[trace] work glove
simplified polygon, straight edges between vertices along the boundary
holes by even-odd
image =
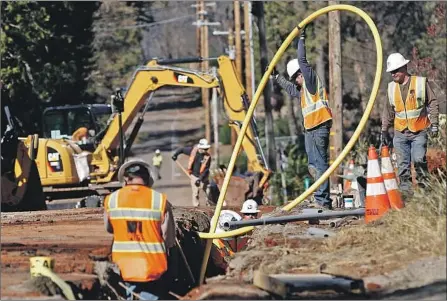
[[[198,187],[199,187],[201,182],[198,178],[195,182],[195,186]]]
[[[172,160],[175,161],[177,160],[177,156],[175,153],[172,157]]]
[[[306,27],[308,26],[306,26],[303,28],[302,29],[300,33],[299,39],[306,39]]]
[[[436,138],[438,135],[439,130],[438,125],[432,125],[430,131],[430,135],[432,138]]]
[[[273,77],[276,79],[278,77],[279,73],[276,68],[277,67],[274,67],[272,72],[271,75]]]
[[[389,135],[388,131],[382,131],[381,136],[381,141],[383,145],[390,146],[391,142],[391,137]]]
[[[271,74],[270,75],[270,79],[272,79],[272,80],[277,78],[279,74],[279,73],[276,68],[277,67],[274,67]],[[266,67],[265,71],[266,73],[268,69],[268,65],[267,68]]]

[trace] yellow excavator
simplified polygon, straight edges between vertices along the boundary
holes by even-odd
[[[162,59],[155,59],[140,67],[135,71],[126,92],[118,89],[112,97],[112,105],[85,105],[54,107],[46,110],[43,115],[44,131],[44,138],[40,139],[37,160],[38,167],[45,194],[51,198],[67,198],[68,193],[84,195],[86,206],[94,206],[100,204],[101,196],[121,187],[116,178],[118,169],[125,160],[143,122],[145,113],[155,92],[165,86],[176,86],[206,88],[218,88],[230,126],[238,132],[243,121],[249,104],[247,95],[237,75],[234,64],[228,56],[221,56],[217,58],[206,58],[217,63],[218,76],[172,65],[203,62],[204,58]],[[253,119],[243,141],[243,148],[248,158],[248,170],[255,174],[257,190],[262,194],[271,175],[271,171],[267,165],[257,133],[255,120]],[[78,127],[83,128],[84,137],[74,142],[72,131]],[[125,134],[138,114],[139,115],[129,135],[125,138]],[[81,116],[75,126],[71,123],[77,118],[69,115],[76,115],[76,110]],[[242,188],[251,191],[253,187],[248,184]],[[240,181],[240,177],[234,177],[234,183]],[[235,190],[242,187],[237,184]],[[250,191],[243,192],[249,195]]]
[[[2,127],[1,150],[1,211],[5,212],[45,210],[47,209],[40,179],[35,160],[37,155],[39,139],[37,135],[30,135],[25,138],[19,138],[18,128],[16,123],[7,104],[2,103]]]

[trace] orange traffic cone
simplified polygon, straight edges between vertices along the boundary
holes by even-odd
[[[404,207],[404,206],[398,186],[393,166],[391,160],[388,147],[384,145],[381,150],[381,170],[384,180],[384,182],[391,208],[394,209],[400,209]]]
[[[344,192],[347,193],[348,193],[352,186],[352,181],[347,179],[345,179],[343,184]],[[354,160],[351,159],[349,163],[348,168],[346,174],[346,176],[353,176],[354,164]]]
[[[365,206],[365,222],[368,223],[380,218],[382,216],[390,209],[390,205],[385,186],[383,177],[381,173],[376,150],[374,146],[370,146],[368,153],[367,180],[367,184]]]

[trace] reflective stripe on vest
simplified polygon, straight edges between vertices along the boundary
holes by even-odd
[[[133,252],[154,253],[164,253],[166,252],[164,244],[156,243],[148,243],[136,241],[131,242],[125,241],[127,242],[119,242],[115,241],[112,248],[112,252]]]
[[[190,174],[192,174],[192,170],[194,162],[196,156],[198,151],[198,147],[196,145],[191,152],[189,159],[188,168],[189,175]],[[205,154],[203,162],[201,163],[200,170],[200,174],[201,174],[205,171],[207,164],[210,159],[210,156]]]
[[[403,100],[401,93],[400,84],[391,81],[388,85],[388,98],[390,105],[394,107],[395,115],[394,126],[396,130],[401,131],[405,130],[407,128],[413,132],[418,132],[427,128],[430,124],[425,107],[426,97],[426,77],[411,76],[408,91],[405,102]]]
[[[304,81],[301,90],[301,104],[302,112],[304,120],[304,127],[307,129],[311,129],[327,121],[332,119],[332,114],[330,109],[327,95],[326,91],[321,82],[317,75],[317,92],[313,95],[309,92]]]
[[[161,224],[163,219],[166,206],[166,196],[151,189],[145,186],[137,185],[129,185],[112,193],[106,206],[108,216],[113,228],[114,239],[112,249],[112,260],[118,265],[123,279],[127,281],[132,281],[143,282],[157,280],[167,269],[167,262],[166,249],[161,230]]]

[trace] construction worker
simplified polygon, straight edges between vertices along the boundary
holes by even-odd
[[[187,171],[190,176],[191,180],[192,196],[192,203],[194,207],[198,207],[200,205],[199,200],[199,193],[201,188],[205,193],[207,205],[211,205],[212,203],[210,199],[209,176],[209,170],[211,161],[211,157],[208,151],[210,147],[210,145],[206,139],[200,139],[199,143],[193,147],[185,147],[177,149],[174,153],[172,157],[173,160],[176,161],[179,154],[189,155],[189,161]]]
[[[118,172],[118,178],[125,186],[109,195],[105,198],[105,223],[107,231],[113,234],[112,261],[118,266],[122,278],[128,288],[126,292],[128,299],[132,299],[132,292],[136,293],[146,300],[156,300],[167,296],[166,276],[168,261],[169,249],[175,246],[175,225],[171,206],[167,199],[166,195],[151,189],[154,181],[151,175],[149,164],[141,160],[134,160],[123,163]]]
[[[258,206],[257,202],[252,199],[249,199],[244,202],[241,210],[242,218],[243,220],[252,219],[257,219],[260,211],[258,208]]]
[[[438,102],[430,85],[426,77],[411,75],[408,71],[407,66],[410,61],[405,59],[401,53],[391,53],[387,60],[387,67],[386,72],[391,73],[392,81],[388,85],[387,91],[388,101],[385,101],[385,107],[382,117],[382,129],[381,142],[389,147],[391,140],[388,130],[394,120],[394,131],[393,146],[397,157],[398,169],[398,174],[400,182],[400,189],[403,194],[407,196],[411,196],[413,192],[412,188],[411,165],[413,161],[416,173],[416,179],[420,187],[424,187],[423,181],[426,180],[427,168],[427,162],[426,158],[427,146],[427,135],[428,131],[434,137],[438,135],[439,115],[439,109]]]
[[[162,163],[162,157],[161,153],[159,149],[158,148],[155,152],[155,154],[152,158],[152,163],[156,172],[157,179],[160,180],[161,178],[160,171]]]
[[[298,59],[294,59],[288,62],[287,67],[287,71],[290,82],[277,72],[276,68],[272,71],[272,76],[283,89],[293,97],[300,99],[304,125],[305,147],[308,159],[308,167],[310,175],[316,180],[328,169],[328,156],[329,136],[332,123],[332,113],[329,105],[327,93],[323,83],[320,78],[309,64],[306,58],[305,39],[305,30],[303,29],[299,38],[297,50]],[[332,209],[332,203],[330,196],[329,182],[327,179],[317,190],[314,194],[313,198],[315,207],[328,209]]]
[[[87,143],[87,139],[89,138],[89,133],[87,128],[85,127],[79,127],[72,135],[72,140],[76,142],[82,142],[83,144]]]
[[[234,255],[237,250],[237,241],[233,238],[224,238],[220,239],[213,239],[213,244],[214,246],[211,251],[211,257],[213,258],[213,262],[222,272],[226,272],[228,267],[229,262]],[[223,226],[225,222],[236,221],[240,221],[242,218],[238,213],[231,210],[222,210],[219,217],[216,229],[216,233],[221,233],[225,232]],[[214,219],[214,215],[210,222],[213,223],[215,218]]]

